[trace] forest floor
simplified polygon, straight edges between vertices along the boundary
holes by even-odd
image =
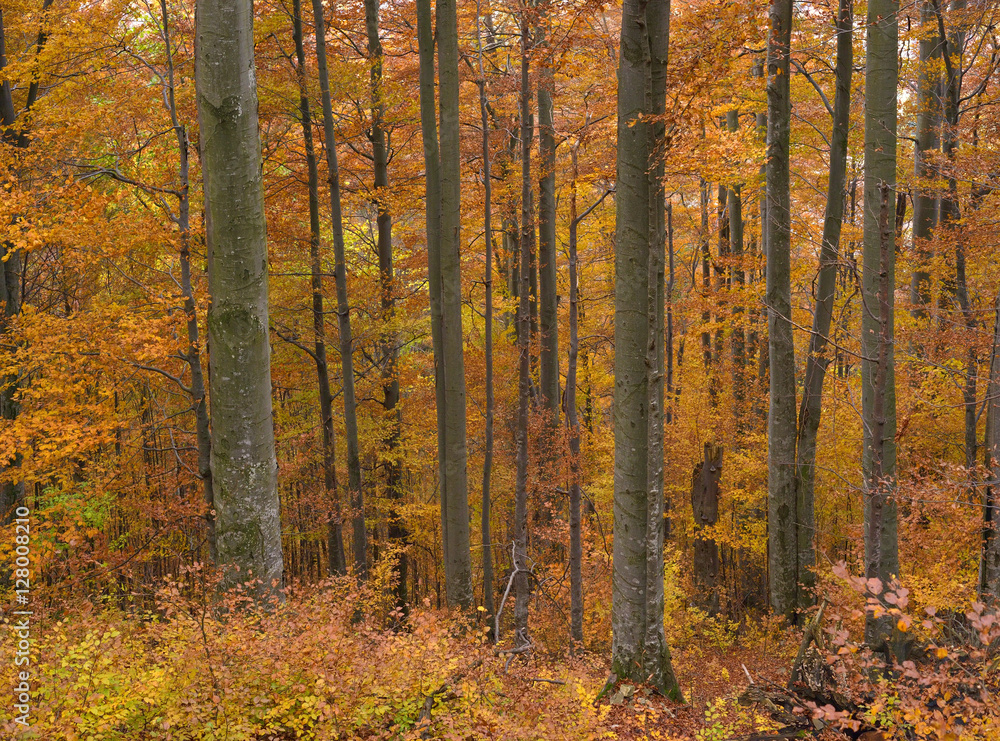
[[[284,604],[267,613],[215,608],[195,582],[166,586],[146,610],[105,600],[33,603],[30,660],[30,729],[15,722],[9,705],[0,708],[0,738],[54,741],[344,741],[351,739],[543,740],[624,739],[631,741],[724,741],[769,738],[783,726],[763,707],[738,701],[751,682],[770,691],[785,687],[802,635],[760,615],[734,623],[676,603],[664,622],[684,702],[669,702],[643,688],[620,683],[613,694],[595,702],[608,677],[610,628],[597,600],[587,615],[589,644],[571,653],[560,613],[533,612],[531,653],[511,655],[509,642],[491,643],[486,623],[423,604],[415,607],[403,625],[387,590],[340,579],[290,595]],[[884,729],[847,735],[825,729],[819,739],[957,738],[996,739],[988,697],[997,691],[995,665],[969,663],[973,654],[952,647],[939,649],[904,673],[914,679],[908,687],[902,678],[870,688],[857,716]],[[13,657],[18,652],[16,631],[8,624],[0,635],[0,656]],[[20,668],[12,661],[0,661],[0,686],[16,687]],[[895,716],[926,732],[893,734]],[[978,731],[956,735],[951,729],[971,728],[978,720]],[[840,655],[862,656],[851,643]],[[811,710],[794,710],[807,723]]]
[[[425,606],[413,610],[406,630],[392,630],[393,609],[372,592],[359,595],[352,586],[341,584],[294,597],[272,614],[213,616],[203,597],[171,587],[160,593],[156,609],[145,613],[83,602],[36,607],[32,632],[31,727],[27,730],[13,721],[9,707],[0,708],[0,738],[117,741],[185,740],[267,741],[365,739],[624,739],[720,741],[779,727],[764,714],[736,702],[749,680],[785,682],[798,638],[779,629],[743,631],[735,625],[695,614],[672,639],[674,665],[686,702],[673,704],[642,689],[624,687],[628,696],[594,701],[608,677],[608,647],[595,640],[572,656],[558,622],[537,625],[532,637],[538,647],[529,655],[511,655],[486,640],[486,627]],[[13,687],[18,682],[12,661],[0,662],[0,685]],[[13,657],[17,647],[13,629],[0,635],[0,653]]]

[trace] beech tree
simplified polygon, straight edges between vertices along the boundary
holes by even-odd
[[[889,195],[896,192],[896,175],[898,52],[898,0],[873,0],[868,4],[865,85],[864,256],[863,260],[861,336],[862,405],[864,440],[862,461],[865,502],[865,576],[887,583],[898,575],[897,504],[894,496],[896,453],[896,410],[893,336],[894,272],[895,249],[891,241],[895,232],[895,211],[890,205]],[[874,621],[870,611],[866,636],[871,644],[886,636],[887,620]]]
[[[648,683],[672,698],[680,697],[663,628],[663,372],[664,201],[658,147],[662,146],[663,123],[654,123],[649,117],[662,115],[665,107],[670,5],[669,0],[626,0],[623,8],[618,83],[615,287],[615,415],[613,599],[612,626],[612,673],[619,678]]]
[[[332,574],[345,574],[347,569],[343,538],[340,501],[337,489],[335,454],[335,436],[333,422],[333,398],[330,385],[326,350],[324,300],[319,237],[318,233],[310,238],[310,269],[314,339],[314,359],[318,378],[323,450],[323,470],[326,495],[333,500],[333,517],[329,523],[327,540],[329,569]],[[333,117],[327,57],[325,20],[321,0],[313,0],[314,21],[328,180],[330,191],[330,212],[336,253],[343,254],[344,238],[337,145]],[[300,82],[303,116],[308,104],[304,79]],[[312,134],[304,138],[308,147]]]
[[[472,603],[471,565],[467,477],[466,431],[466,404],[462,331],[460,251],[461,200],[459,128],[458,30],[454,0],[438,0],[436,16],[436,32],[432,29],[429,0],[419,0],[417,4],[420,59],[420,104],[427,188],[427,236],[429,287],[435,350],[436,386],[442,529],[448,604],[466,607]],[[437,41],[440,91],[440,139],[434,103],[434,46]]]
[[[268,305],[268,261],[253,42],[253,14],[250,0],[199,0],[196,35],[196,81],[202,155],[211,302],[208,313],[210,356],[210,401],[212,424],[211,465],[218,563],[224,568],[224,586],[258,579],[254,592],[260,598],[276,595],[282,585],[283,561],[272,413]]]
[[[766,268],[770,385],[768,424],[768,551],[771,605],[775,612],[791,617],[798,604],[798,528],[800,523],[795,490],[795,420],[796,394],[794,352],[791,315],[790,260],[791,232],[791,208],[789,175],[791,104],[789,83],[791,31],[793,12],[793,0],[773,0],[770,7],[767,68],[767,96],[768,102],[766,184],[767,217],[766,226]]]
[[[798,606],[803,609],[813,602],[810,590],[814,586],[815,548],[815,475],[817,438],[822,408],[823,383],[830,360],[827,350],[833,317],[838,262],[840,257],[840,240],[846,190],[848,140],[853,64],[853,21],[852,0],[840,0],[835,26],[837,34],[836,89],[831,115],[832,121],[829,176],[816,288],[815,307],[797,428],[795,483],[798,538],[797,554]]]

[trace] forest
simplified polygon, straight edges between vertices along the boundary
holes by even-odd
[[[351,739],[617,739],[663,741],[1000,739],[1000,2],[986,0],[0,0],[0,738],[52,741],[335,741]]]

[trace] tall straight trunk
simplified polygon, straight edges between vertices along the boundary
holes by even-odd
[[[894,473],[888,471],[885,464],[890,450],[888,393],[889,375],[892,359],[891,288],[889,269],[894,251],[892,220],[894,216],[890,207],[890,186],[883,182],[880,186],[881,200],[879,221],[881,246],[876,284],[875,305],[877,333],[872,381],[873,393],[870,434],[871,438],[870,464],[865,481],[866,507],[865,512],[866,578],[878,579],[885,583],[897,574],[884,568],[886,542],[883,536],[889,514],[888,510],[895,486]],[[892,629],[892,620],[886,616],[877,619],[871,611],[866,616],[865,642],[877,646],[885,640]]]
[[[665,208],[665,231],[667,266],[666,281],[664,293],[665,305],[665,346],[664,351],[665,359],[664,378],[665,386],[664,419],[665,425],[671,425],[676,421],[680,398],[680,387],[675,388],[674,375],[675,361],[673,308],[675,284],[675,259],[672,205],[668,197]],[[664,496],[663,536],[666,541],[672,535],[672,501]],[[678,366],[680,365],[681,353],[678,353]]]
[[[887,582],[899,572],[896,505],[892,492],[895,480],[896,450],[895,446],[896,416],[893,348],[891,343],[893,324],[895,211],[890,204],[890,194],[896,191],[896,159],[898,52],[898,0],[870,0],[868,7],[865,88],[865,148],[862,299],[862,415],[864,438],[862,465],[865,496],[865,553],[866,575]],[[868,620],[867,637],[877,642],[888,628],[883,621]],[[881,294],[883,284],[887,287],[884,299]]]
[[[531,318],[529,277],[531,273],[530,257],[532,250],[528,247],[533,229],[531,203],[531,121],[529,75],[529,31],[527,13],[522,13],[521,30],[521,88],[520,93],[522,194],[521,203],[520,280],[517,322],[518,368],[518,403],[515,436],[516,460],[513,558],[515,602],[514,612],[515,644],[519,647],[528,643],[528,610],[530,595],[529,572],[527,566],[527,515],[529,450],[528,445],[529,407],[531,388]]]
[[[349,499],[352,511],[352,545],[355,575],[363,581],[368,576],[367,533],[365,521],[365,505],[360,457],[353,361],[353,340],[347,282],[346,258],[343,238],[334,240],[335,276],[342,379],[342,394],[344,405],[345,437],[346,438]]]
[[[394,266],[388,168],[389,151],[387,133],[384,126],[385,105],[383,86],[383,52],[379,32],[379,6],[376,0],[364,0],[371,90],[371,125],[369,134],[372,145],[377,214],[376,220],[380,278],[380,306],[384,328],[379,339],[382,367],[381,373],[384,419],[389,428],[386,437],[386,490],[390,505],[387,527],[387,537],[400,548],[405,550],[410,536],[403,521],[401,509],[403,497],[400,440],[402,418],[399,403],[400,393],[397,370],[399,352],[397,340],[393,327],[395,312]],[[394,563],[394,577],[397,603],[405,615],[408,611],[407,585],[408,559],[404,550]]]
[[[549,422],[554,428],[558,423],[560,403],[557,291],[555,170],[556,166],[556,146],[553,117],[554,71],[552,53],[545,53],[539,67],[537,89],[539,152],[538,251],[539,284],[538,288],[540,345],[539,358],[539,378],[541,402],[549,417]],[[546,0],[539,7],[538,45],[547,51],[549,47]]]
[[[701,317],[704,328],[701,334],[701,341],[704,366],[707,371],[711,368],[712,362],[711,336],[708,327],[711,320],[711,314],[709,310],[709,298],[711,294],[711,261],[709,233],[708,201],[709,197],[708,184],[702,177],[700,181],[699,195],[700,213],[701,220],[700,225],[699,242],[701,259],[702,297],[704,307]]]
[[[929,161],[928,153],[936,152],[940,145],[940,138],[942,89],[939,68],[941,57],[941,47],[932,0],[920,0],[921,37],[919,43],[919,64],[917,87],[917,110],[914,155],[914,169],[917,179],[924,181],[934,176],[936,170]],[[929,264],[931,253],[927,245],[938,222],[938,199],[926,185],[919,185],[913,197],[912,234],[916,266],[911,277],[911,298],[913,317],[922,318],[931,299]]]
[[[767,381],[769,376],[769,358],[766,322],[762,322],[759,310],[755,312],[751,344],[752,350],[757,353],[758,366],[757,371],[758,381],[763,382]],[[760,237],[759,254],[764,260],[763,272],[766,272],[766,262],[768,251],[767,243],[768,205],[766,194],[766,159],[760,166],[760,178],[762,186],[758,194]],[[759,140],[766,145],[767,135],[767,125],[768,113],[766,109],[757,113],[755,122]],[[754,67],[753,71],[754,75],[763,78],[765,74],[766,59],[761,59]],[[759,280],[762,276],[754,272],[754,280]],[[756,329],[762,325],[765,331],[761,334]],[[762,403],[759,410],[762,417],[764,412]]]
[[[579,340],[578,236],[579,220],[577,211],[578,144],[571,151],[571,174],[569,216],[569,345],[566,386],[566,415],[569,432],[570,461],[571,471],[569,525],[570,537],[569,560],[571,604],[570,613],[571,638],[575,641],[583,641],[582,542],[581,534],[580,427],[577,411],[576,393]]]
[[[741,186],[735,183],[728,191],[729,248],[733,259],[732,282],[738,297],[732,308],[733,322],[732,336],[733,378],[733,391],[738,413],[742,415],[742,407],[745,394],[745,372],[746,360],[745,329],[741,320],[744,310],[742,303],[741,292],[746,281],[744,265],[744,228],[742,210]],[[727,112],[727,127],[730,132],[737,132],[739,128],[739,112],[734,109]]]
[[[979,594],[981,600],[1000,604],[1000,505],[997,495],[1000,478],[1000,292],[995,304],[995,318],[987,399],[987,415],[985,445],[985,465],[989,475],[989,482],[984,490],[982,539],[979,578]]]
[[[341,342],[342,368],[344,378],[345,420],[348,445],[349,489],[352,495],[351,506],[356,509],[354,520],[354,544],[355,568],[359,577],[365,576],[367,566],[363,511],[363,503],[357,500],[361,493],[356,418],[348,420],[348,406],[353,414],[355,409],[349,313],[347,313],[346,274],[342,273],[345,249],[336,137],[329,83],[325,33],[325,22],[321,0],[313,0],[319,76],[323,113],[323,120],[335,262]],[[321,280],[322,273],[318,245],[311,263],[316,362],[320,388],[321,415],[323,423],[325,484],[335,502],[336,517],[329,534],[331,572],[339,574],[347,572],[339,513],[340,509],[335,472],[333,414],[326,359],[323,300]],[[351,422],[354,430],[353,462],[357,469],[352,472]],[[348,351],[344,358],[345,344]]]
[[[665,356],[666,360],[665,377],[665,384],[667,400],[664,412],[666,424],[672,423],[676,416],[676,406],[674,375],[674,333],[673,310],[675,283],[675,256],[673,240],[674,236],[672,214],[672,204],[668,200],[665,211],[666,223],[667,257],[667,280],[665,290],[666,307],[665,312]],[[665,532],[665,537],[669,535],[669,527]]]
[[[846,170],[853,62],[853,27],[852,0],[840,0],[837,21],[836,91],[834,100],[828,187],[815,300],[815,308],[801,404],[799,411],[796,448],[796,505],[798,516],[798,581],[801,586],[798,597],[799,608],[804,608],[813,603],[815,553],[815,516],[814,493],[817,438],[822,408],[823,383],[830,360],[826,352],[832,323],[841,232],[846,189]]]
[[[766,270],[770,379],[770,395],[768,421],[768,549],[771,605],[775,612],[791,618],[798,604],[798,517],[795,488],[796,390],[791,311],[790,263],[791,212],[789,173],[790,114],[789,65],[793,0],[773,0],[770,7],[770,30],[768,42],[768,111],[766,191],[768,221],[766,227],[767,259]]]
[[[680,695],[663,629],[663,481],[662,389],[663,269],[662,224],[663,192],[658,180],[663,167],[654,150],[661,127],[650,119],[664,110],[670,7],[668,0],[626,0],[623,8],[618,83],[615,290],[615,419],[613,597],[612,620],[612,673],[619,678],[645,682],[676,700]]]
[[[180,120],[176,103],[174,67],[167,1],[160,0],[162,35],[165,47],[167,71],[164,101],[176,139],[178,154],[178,212],[176,218],[180,240],[181,289],[187,321],[188,349],[183,355],[191,374],[190,393],[195,419],[196,443],[198,454],[198,470],[202,483],[206,514],[207,536],[210,558],[216,560],[215,526],[212,511],[211,435],[208,411],[208,402],[201,359],[201,344],[191,271],[190,240],[190,215],[189,138],[185,125]]]
[[[254,62],[252,5],[249,1],[200,0],[196,22],[196,82],[202,153],[211,303],[208,315],[212,430],[211,464],[218,561],[223,570],[223,587],[258,579],[254,592],[259,600],[279,595],[283,573],[277,470],[273,431],[269,343],[267,246]]]
[[[458,46],[456,0],[437,0],[437,31],[439,87],[441,200],[440,235],[440,274],[442,321],[442,365],[446,402],[444,470],[448,484],[446,588],[449,605],[467,607],[472,603],[471,563],[467,479],[466,420],[466,397],[462,319],[462,295],[460,253],[461,205]]]
[[[435,388],[439,492],[442,535],[443,562],[449,563],[448,504],[448,481],[446,473],[447,445],[446,423],[447,415],[444,375],[443,346],[443,317],[441,287],[441,166],[438,138],[438,130],[435,100],[435,63],[434,59],[435,37],[431,11],[430,0],[416,0],[418,33],[420,114],[425,170],[425,219],[428,261],[428,286],[431,320],[431,328],[435,370]]]
[[[481,502],[481,530],[482,542],[484,607],[488,620],[494,616],[492,546],[492,539],[490,515],[491,505],[491,481],[494,441],[493,327],[493,260],[492,199],[492,173],[489,140],[490,131],[486,90],[487,82],[483,57],[483,45],[480,28],[481,7],[477,0],[477,35],[479,78],[480,121],[482,130],[482,145],[484,196],[484,231],[485,253],[484,283],[485,291],[485,383],[486,409],[484,457]]]
[[[714,266],[716,281],[715,301],[717,324],[715,331],[714,356],[720,365],[724,356],[724,328],[730,298],[728,289],[730,284],[730,261],[729,228],[727,203],[728,189],[720,182],[717,187],[717,260]],[[713,390],[717,396],[719,388],[719,380],[717,376]],[[725,117],[719,122],[725,128]]]
[[[948,162],[948,190],[940,205],[941,226],[946,229],[950,228],[955,247],[955,279],[951,286],[969,337],[966,361],[966,380],[963,392],[965,419],[965,438],[964,443],[966,466],[971,478],[975,464],[977,451],[976,408],[978,361],[971,338],[976,326],[976,319],[969,300],[966,273],[965,246],[961,232],[956,228],[961,220],[961,214],[955,165],[959,147],[960,96],[963,73],[961,60],[965,34],[960,22],[950,35],[946,33],[940,0],[932,0],[939,31],[938,40],[943,47],[946,73],[944,104],[945,124],[942,139],[942,150]],[[960,13],[966,8],[966,0],[952,0],[951,9]]]

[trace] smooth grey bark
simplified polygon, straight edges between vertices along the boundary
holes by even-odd
[[[484,282],[485,293],[484,332],[486,417],[481,502],[481,532],[482,542],[484,607],[488,624],[495,613],[493,587],[492,537],[490,516],[491,508],[491,481],[494,444],[494,411],[493,348],[493,275],[492,174],[490,144],[490,129],[487,96],[487,84],[483,56],[483,45],[480,28],[481,7],[477,0],[477,40],[478,54],[480,121],[482,132],[482,145],[484,196],[484,231],[485,253]]]
[[[441,175],[441,239],[440,262],[441,275],[443,364],[447,414],[445,423],[447,455],[445,465],[448,481],[448,536],[450,540],[446,570],[448,600],[450,604],[468,607],[473,601],[467,477],[466,419],[466,390],[464,372],[464,339],[462,325],[462,299],[460,247],[461,203],[458,44],[456,0],[438,0],[436,17],[438,50]]]
[[[529,65],[530,46],[527,13],[523,13],[521,24],[520,108],[522,193],[521,204],[521,238],[517,324],[518,368],[518,402],[515,433],[515,506],[514,510],[512,562],[515,599],[514,613],[515,645],[519,647],[529,644],[528,631],[528,611],[530,596],[529,570],[527,564],[527,488],[529,457],[528,443],[529,407],[531,392],[531,356],[530,258],[531,250],[526,248],[533,230],[531,192],[531,140],[532,122],[530,106]]]
[[[330,390],[326,348],[321,266],[318,242],[315,251],[311,253],[311,277],[315,342],[315,358],[319,383],[324,452],[324,482],[328,496],[333,497],[335,518],[328,526],[328,546],[331,574],[346,574],[347,568],[343,539],[340,498],[337,488],[334,451],[333,398]],[[319,79],[321,95],[327,174],[330,196],[331,225],[336,252],[339,243],[339,253],[343,254],[344,236],[336,136],[332,108],[327,57],[325,19],[321,0],[312,0],[313,5]]]
[[[895,215],[890,206],[890,184],[883,182],[880,186],[881,199],[879,220],[880,232],[880,246],[878,271],[875,277],[875,301],[867,305],[866,310],[875,314],[876,336],[873,359],[866,354],[863,361],[873,365],[871,372],[872,396],[870,416],[865,416],[865,430],[871,437],[869,466],[865,471],[865,574],[867,578],[879,580],[886,585],[897,575],[885,566],[886,560],[899,555],[888,551],[896,544],[887,542],[885,535],[890,517],[895,517],[895,511],[890,511],[895,485],[894,470],[887,469],[886,464],[890,451],[894,454],[894,440],[888,426],[890,412],[895,412],[889,407],[890,373],[892,366],[893,338],[890,269],[894,254],[894,230],[891,225]],[[886,616],[877,619],[870,610],[866,615],[865,638],[867,644],[882,647],[892,631],[892,617]]]
[[[429,281],[431,285],[432,323],[439,316],[437,370],[442,386],[439,399],[439,448],[442,485],[442,515],[447,602],[453,606],[469,607],[473,600],[469,528],[466,435],[466,403],[461,306],[460,231],[461,226],[458,46],[457,14],[454,0],[438,0],[436,15],[437,31],[440,133],[435,118],[433,102],[433,41],[436,35],[431,31],[429,0],[418,0],[418,31],[421,67],[421,115],[428,186],[428,216]]]
[[[618,76],[615,285],[615,418],[613,595],[612,618],[612,677],[648,683],[673,699],[680,697],[663,629],[663,451],[662,418],[663,289],[662,186],[657,182],[662,166],[654,149],[660,128],[651,118],[664,110],[670,0],[624,0]]]
[[[435,64],[434,59],[435,37],[431,11],[430,0],[416,0],[419,57],[419,94],[422,138],[425,169],[425,222],[428,258],[428,286],[435,371],[435,389],[440,506],[443,561],[448,564],[448,483],[445,464],[447,455],[445,420],[447,415],[444,380],[442,304],[440,275],[441,225],[441,164],[439,148],[435,93]]]
[[[723,448],[712,443],[704,443],[704,458],[695,465],[692,479],[691,500],[694,523],[693,576],[696,591],[696,603],[711,615],[717,614],[720,604],[718,589],[718,581],[720,562],[718,545],[712,537],[701,535],[704,529],[714,526],[717,522],[722,472]]]
[[[985,465],[989,475],[989,480],[984,490],[982,539],[979,575],[979,599],[995,604],[1000,602],[1000,505],[997,494],[1000,483],[1000,293],[995,301],[995,318],[987,399],[985,447]]]
[[[862,411],[864,438],[862,464],[865,499],[865,553],[866,575],[887,583],[899,573],[896,502],[894,498],[896,453],[895,443],[896,415],[893,349],[892,345],[893,313],[895,210],[890,206],[889,193],[896,193],[896,176],[898,0],[870,0],[868,7],[865,88],[865,147],[861,347]],[[866,634],[876,642],[886,626],[876,626],[870,619]],[[884,302],[879,298],[883,281],[889,287]]]
[[[268,280],[267,247],[253,41],[253,9],[250,0],[200,0],[196,21],[196,86],[202,153],[211,303],[207,317],[210,349],[211,463],[218,563],[223,572],[223,588],[258,579],[252,591],[258,600],[280,596],[283,572],[279,502],[273,429],[268,326]]]
[[[798,522],[795,487],[796,399],[794,352],[791,316],[790,262],[791,212],[789,173],[791,104],[789,85],[789,66],[793,0],[773,0],[770,7],[770,29],[768,41],[767,80],[768,115],[766,182],[767,218],[766,229],[767,259],[766,270],[770,380],[768,427],[768,551],[771,605],[776,613],[792,618],[798,604]]]
[[[372,144],[377,232],[377,249],[379,260],[381,317],[384,328],[379,339],[381,357],[382,405],[385,412],[384,422],[389,428],[386,438],[386,452],[384,465],[386,472],[386,491],[390,506],[387,527],[387,537],[401,549],[393,567],[397,606],[402,610],[404,616],[408,614],[408,558],[405,549],[409,541],[409,535],[400,509],[404,499],[400,443],[402,416],[397,368],[399,353],[397,338],[392,328],[395,315],[395,294],[394,265],[388,167],[389,155],[389,137],[384,125],[385,107],[383,84],[383,52],[379,28],[379,6],[377,0],[365,0],[365,12],[368,60],[370,65],[371,113],[370,140]]]
[[[932,0],[920,0],[921,36],[919,42],[919,65],[917,83],[917,110],[914,155],[914,172],[919,181],[925,181],[935,175],[935,168],[930,164],[928,154],[939,150],[942,107],[942,88],[939,67],[942,48],[938,33]],[[929,262],[932,256],[927,244],[938,222],[938,200],[932,189],[920,184],[913,196],[912,233],[916,265],[912,274],[910,294],[914,318],[926,317],[926,306],[931,302]]]
[[[822,409],[823,382],[831,359],[827,352],[833,314],[841,230],[846,190],[846,175],[853,61],[853,21],[852,0],[840,0],[837,21],[836,91],[834,96],[828,187],[815,297],[815,308],[797,429],[795,489],[798,518],[798,607],[803,609],[814,603],[815,568],[815,515],[814,494],[817,439]]]
[[[537,45],[547,52],[539,65],[537,88],[539,154],[538,247],[538,283],[540,348],[539,353],[539,389],[542,405],[550,417],[548,421],[554,428],[558,424],[560,403],[557,286],[556,218],[555,176],[556,164],[556,144],[553,116],[554,72],[547,31],[548,15],[544,1],[540,6]]]

